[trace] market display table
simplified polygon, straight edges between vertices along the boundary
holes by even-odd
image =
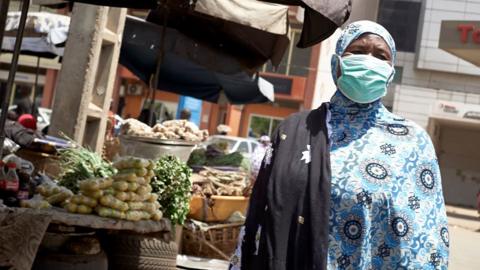
[[[7,208],[10,210],[0,210],[0,216],[5,214],[5,212],[18,213],[22,213],[32,215],[47,215],[51,217],[51,223],[70,226],[88,227],[94,229],[119,230],[127,230],[144,234],[149,233],[170,231],[171,228],[169,219],[163,219],[159,221],[145,220],[135,222],[131,221],[108,218],[101,217],[96,215],[88,214],[77,214],[69,213],[63,209],[59,208],[54,208],[42,210],[38,210],[26,208]]]
[[[26,269],[31,269],[32,265],[41,242],[48,227],[51,223],[69,226],[87,227],[92,229],[121,230],[130,231],[143,234],[159,232],[171,232],[170,220],[164,219],[157,221],[140,221],[136,222],[106,218],[94,215],[73,214],[65,211],[59,208],[54,208],[39,210],[24,208],[12,208],[4,207],[0,209],[0,242],[0,267],[5,266],[11,266],[15,269],[21,270]]]

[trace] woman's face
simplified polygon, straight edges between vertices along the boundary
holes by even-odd
[[[392,54],[390,48],[383,38],[379,36],[374,34],[367,33],[362,35],[348,46],[342,56],[346,56],[354,54],[363,54],[370,55],[384,61],[387,61],[392,66]],[[338,67],[337,72],[337,78],[341,76],[340,67]]]
[[[392,56],[391,51],[388,45],[383,38],[377,35],[373,34],[367,34],[369,33],[362,35],[348,46],[342,56],[346,56],[354,54],[363,54],[370,55],[384,61],[387,61],[392,66]]]

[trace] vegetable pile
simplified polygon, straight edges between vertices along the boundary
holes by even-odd
[[[187,163],[190,166],[216,166],[239,167],[247,171],[250,169],[250,163],[248,159],[244,157],[240,152],[236,152],[229,154],[225,154],[216,149],[214,145],[207,146],[207,150],[201,149],[194,150],[191,154]]]
[[[192,190],[193,194],[197,195],[206,196],[208,197],[212,195],[231,196],[243,196],[245,192],[247,185],[248,178],[248,174],[242,171],[235,172],[229,171],[224,171],[216,170],[211,168],[205,167],[206,169],[197,174],[194,174],[193,179],[193,185]]]
[[[173,224],[183,224],[189,211],[190,199],[191,182],[190,178],[192,173],[191,169],[183,162],[176,157],[172,156],[165,156],[156,161],[155,168],[154,167],[155,177],[151,183],[154,193],[158,194],[159,198],[158,200],[162,207],[165,217],[170,219]]]
[[[73,196],[73,192],[64,187],[59,186],[53,181],[49,179],[45,179],[45,181],[41,184],[36,187],[35,191],[37,194],[32,198],[28,200],[24,200],[20,201],[20,206],[25,208],[29,208],[40,209],[49,208],[53,205],[60,205],[64,204],[67,200]]]
[[[123,125],[122,124],[121,134],[133,136],[143,137],[150,138],[154,138],[162,140],[182,140],[194,142],[200,142],[206,140],[208,137],[208,130],[201,130],[193,123],[186,120],[174,120],[166,121],[161,124],[158,124],[151,128],[147,125],[135,119],[127,119]]]
[[[152,188],[149,183],[154,176],[153,168],[155,164],[150,161],[142,159],[129,157],[119,160],[112,165],[118,170],[118,173],[110,178],[93,178],[80,182],[79,187],[81,194],[71,197],[65,207],[69,212],[74,213],[89,214],[95,211],[99,216],[120,219],[124,219],[132,221],[147,220],[161,220],[162,214],[158,200],[158,195],[152,193]]]
[[[79,190],[79,182],[86,179],[97,178],[104,178],[112,176],[116,171],[114,167],[108,162],[102,159],[102,157],[96,153],[89,150],[78,145],[75,146],[77,147],[65,149],[60,151],[60,165],[63,171],[59,178],[59,185],[64,186],[76,194]]]

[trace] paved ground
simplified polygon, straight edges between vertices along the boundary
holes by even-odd
[[[450,263],[449,270],[476,270],[480,269],[480,219],[477,212],[474,210],[448,206],[447,211],[449,218],[449,224],[450,240],[451,244],[450,249]]]
[[[459,207],[447,206],[447,212],[449,220],[450,242],[451,242],[450,251],[450,255],[449,270],[480,270],[480,219],[476,210],[467,209]],[[222,265],[222,262],[216,262],[219,264],[216,267],[212,265],[210,269],[223,270],[227,268],[225,264]],[[197,262],[199,265],[204,263]],[[192,265],[196,264],[193,261]]]

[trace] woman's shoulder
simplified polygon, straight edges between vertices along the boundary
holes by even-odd
[[[388,124],[392,129],[397,128],[401,129],[403,127],[407,129],[409,134],[414,135],[418,137],[424,137],[429,139],[431,137],[430,136],[427,132],[424,127],[421,126],[417,123],[413,121],[402,116],[397,115],[389,112],[389,113],[385,115],[387,120]]]
[[[316,123],[320,124],[326,122],[326,110],[323,105],[316,109],[303,111],[291,114],[283,120],[279,127],[282,128],[298,128],[299,125],[303,125],[308,126],[313,124],[311,123]]]

